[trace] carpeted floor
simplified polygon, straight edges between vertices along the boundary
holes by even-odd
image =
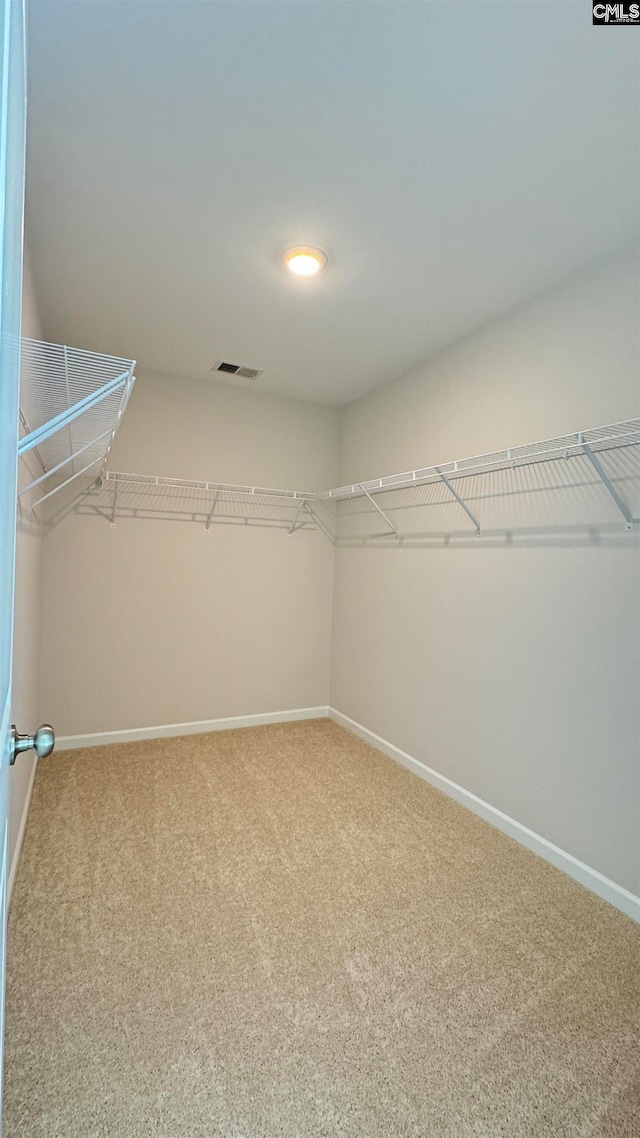
[[[7,1008],[5,1138],[148,1138],[471,1138],[632,1138],[640,1133],[638,1022],[639,929],[633,922],[367,745],[327,720],[58,753],[40,764],[10,920]]]

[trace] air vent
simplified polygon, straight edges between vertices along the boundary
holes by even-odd
[[[218,361],[211,370],[215,371],[230,374],[249,379],[255,379],[262,374],[262,369],[257,369],[224,361]]]

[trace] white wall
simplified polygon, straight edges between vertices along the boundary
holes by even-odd
[[[19,731],[23,733],[32,732],[41,721],[39,694],[39,679],[41,636],[42,548],[42,536],[33,525],[28,497],[19,502],[16,556],[12,714]],[[35,752],[27,752],[20,755],[10,772],[9,862],[12,866],[36,761]],[[41,340],[42,331],[34,289],[28,251],[25,250],[23,292],[22,335]],[[25,462],[20,462],[19,477],[21,488],[42,472],[31,453]]]
[[[640,892],[639,821],[639,560],[636,540],[573,545],[565,543],[489,548],[481,543],[420,548],[349,548],[336,555],[331,705],[632,891]],[[638,414],[638,252],[631,249],[477,332],[414,372],[349,406],[342,415],[340,484],[468,456],[632,417]]]
[[[207,536],[202,525],[179,521],[118,519],[115,530],[102,518],[73,515],[51,530],[45,540],[42,708],[61,735],[186,722],[328,704],[333,571],[333,547],[320,533],[301,531],[288,538],[284,530],[214,524]],[[110,458],[110,469],[303,490],[335,482],[338,462],[338,416],[336,410],[222,385],[164,375],[140,374]]]

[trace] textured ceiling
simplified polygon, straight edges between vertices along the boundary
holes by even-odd
[[[27,231],[46,334],[52,339],[137,359],[146,368],[205,379],[218,358],[264,369],[260,390],[341,405],[411,368],[444,345],[638,236],[638,38],[635,30],[592,28],[589,4],[570,2],[379,3],[278,2],[35,0],[29,4],[29,115]],[[279,265],[280,252],[292,244],[315,244],[327,251],[330,265],[320,279],[291,279]]]

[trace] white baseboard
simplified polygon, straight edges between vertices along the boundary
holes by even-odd
[[[60,751],[81,748],[167,737],[174,737],[269,724],[328,717],[328,708],[324,706],[281,711],[182,723],[178,723],[94,733],[63,736],[59,736],[56,741],[56,751]]]
[[[562,871],[640,923],[640,898],[622,887],[533,831],[454,782],[403,751],[336,709],[328,707],[329,717],[440,790]]]
[[[10,906],[14,886],[22,850],[29,810],[38,762],[37,757],[33,756],[32,768],[24,803],[20,824],[8,874],[7,889],[7,894],[8,906]]]

